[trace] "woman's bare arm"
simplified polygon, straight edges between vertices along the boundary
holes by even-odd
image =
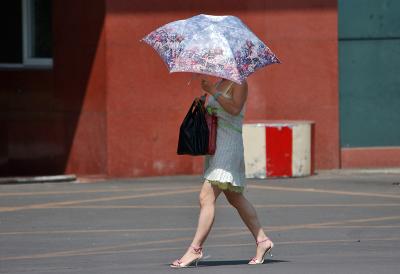
[[[223,96],[218,96],[217,100],[222,107],[223,107],[225,111],[234,116],[239,115],[247,98],[247,91],[248,89],[247,82],[245,82],[240,85],[233,82],[232,89],[232,98],[227,98]],[[208,81],[203,79],[201,82],[202,88],[204,90],[213,96],[217,91],[214,86],[209,83]]]

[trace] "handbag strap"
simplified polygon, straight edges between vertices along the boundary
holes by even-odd
[[[194,110],[196,109],[196,106],[199,106],[199,109],[204,113],[206,112],[205,103],[207,97],[207,93],[206,93],[200,97],[196,97],[193,101],[191,106],[188,111],[185,117],[185,119],[194,114]]]

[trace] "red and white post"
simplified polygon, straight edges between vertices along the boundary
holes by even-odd
[[[314,172],[314,139],[315,123],[311,121],[256,121],[243,124],[243,136],[246,173],[246,178],[288,177],[299,177],[312,175]]]

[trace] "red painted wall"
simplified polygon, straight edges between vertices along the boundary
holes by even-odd
[[[55,1],[54,16],[54,71],[55,79],[54,94],[57,104],[56,109],[64,114],[62,119],[67,149],[67,160],[65,164],[65,173],[86,174],[107,174],[107,135],[106,112],[107,101],[106,96],[106,81],[105,72],[106,68],[105,47],[104,19],[106,13],[104,1],[92,0],[78,1],[80,0],[66,1]]]
[[[105,3],[97,0],[71,0],[67,1],[55,0],[53,4],[53,69],[6,69],[0,70],[0,147],[0,176],[35,175],[45,175],[69,173],[86,174],[106,174],[106,120],[105,65],[103,24],[105,15]]]
[[[144,1],[110,0],[107,3],[106,29],[107,89],[108,163],[109,173],[115,176],[136,176],[198,173],[202,172],[202,157],[176,156],[176,148],[179,126],[194,96],[201,93],[197,85],[187,86],[190,75],[181,73],[170,74],[155,51],[145,44],[138,42],[144,35],[167,22],[203,13],[219,15],[230,14],[238,16],[260,37],[264,40],[279,57],[283,64],[271,66],[257,72],[248,79],[250,87],[246,119],[301,119],[316,121],[316,169],[339,168],[337,42],[337,12],[336,1],[238,1]]]
[[[55,120],[55,116],[51,112],[53,104],[52,91],[53,93],[54,76],[52,71],[42,70],[34,71],[2,70],[0,74],[0,176],[15,175],[25,175],[34,173],[38,170],[47,169],[52,170],[52,172],[62,172],[60,165],[66,161],[63,159],[64,149],[64,141],[62,136],[60,136],[60,126]]]
[[[192,16],[200,13],[238,15],[278,55],[283,64],[270,66],[257,72],[248,79],[250,87],[246,120],[259,119],[301,119],[316,121],[316,169],[339,168],[337,44],[337,9],[335,0],[310,0],[306,1],[290,0],[228,0],[222,1],[152,0],[142,1],[120,0],[72,0],[66,1],[54,0],[54,67],[50,70],[32,70],[0,71],[0,106],[5,110],[1,113],[0,152],[0,175],[23,175],[69,173],[84,174],[105,174],[125,177],[138,176],[200,173],[202,169],[202,157],[176,156],[176,149],[179,126],[194,96],[201,94],[198,85],[187,86],[190,75],[181,73],[169,74],[158,55],[147,45],[138,41],[145,35],[159,26],[171,21]]]

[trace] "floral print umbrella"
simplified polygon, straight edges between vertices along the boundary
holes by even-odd
[[[153,47],[159,54],[168,67],[170,72],[191,72],[211,75],[231,80],[238,83],[242,83],[245,78],[258,69],[268,65],[280,62],[276,55],[238,18],[234,16],[216,16],[201,14],[184,20],[180,20],[169,23],[155,30],[143,38],[142,40]]]

